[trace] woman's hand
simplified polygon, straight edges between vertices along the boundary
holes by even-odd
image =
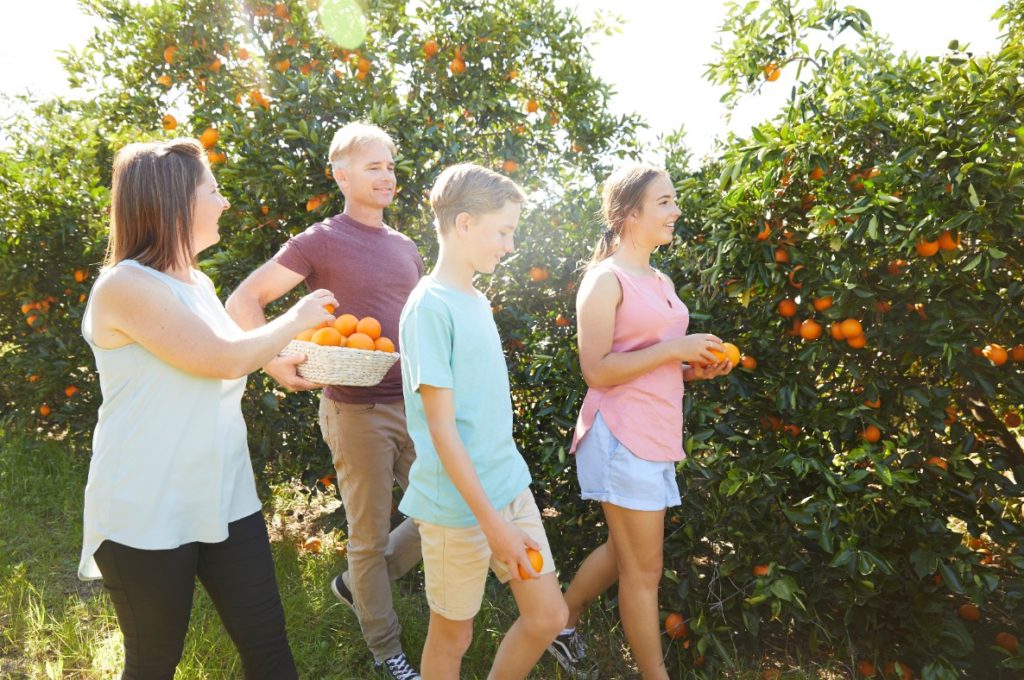
[[[698,364],[715,364],[720,362],[711,350],[716,350],[724,355],[724,349],[721,339],[713,334],[690,334],[670,342],[675,343],[674,352],[679,361],[693,365]]]
[[[713,363],[704,365],[698,364],[692,364],[685,370],[683,375],[684,381],[689,382],[697,380],[706,380],[725,375],[731,372],[733,365],[727,359]]]
[[[327,311],[325,305],[331,305],[335,307],[339,304],[333,294],[325,289],[319,289],[306,295],[288,311],[295,315],[295,320],[302,330],[315,327],[324,322],[333,323],[335,318],[333,313]]]

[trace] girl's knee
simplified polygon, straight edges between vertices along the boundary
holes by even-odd
[[[568,617],[568,607],[564,599],[560,598],[547,605],[530,612],[524,612],[522,617],[524,623],[535,637],[548,639],[553,639],[565,628]]]

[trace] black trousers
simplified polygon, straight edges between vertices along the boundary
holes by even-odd
[[[192,607],[196,576],[202,582],[240,654],[247,679],[288,680],[298,678],[293,657],[286,637],[284,615],[273,567],[267,531],[261,514],[258,512],[229,524],[229,537],[221,543],[191,543],[167,550],[142,550],[105,540],[94,555],[124,636],[125,664],[122,680],[172,680],[182,653]]]

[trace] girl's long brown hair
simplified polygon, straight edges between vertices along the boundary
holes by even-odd
[[[619,168],[605,181],[602,199],[602,215],[606,226],[593,252],[588,268],[595,265],[613,254],[621,237],[627,217],[640,207],[647,187],[656,178],[666,174],[665,170],[649,164],[635,164]]]
[[[120,150],[114,158],[109,236],[104,266],[110,266],[128,258],[161,271],[172,269],[185,263],[194,264],[192,231],[193,209],[197,188],[208,162],[202,145],[195,139],[181,138],[166,142],[129,144]]]

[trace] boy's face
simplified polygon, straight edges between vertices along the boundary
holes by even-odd
[[[514,236],[521,212],[521,204],[507,200],[499,210],[476,214],[467,214],[466,225],[463,229],[456,228],[464,242],[465,250],[475,272],[492,274],[503,257],[514,250]]]
[[[383,209],[389,206],[394,197],[396,182],[394,169],[395,165],[393,157],[387,146],[379,142],[373,142],[349,155],[343,166],[335,170],[335,177],[346,200],[367,208]]]

